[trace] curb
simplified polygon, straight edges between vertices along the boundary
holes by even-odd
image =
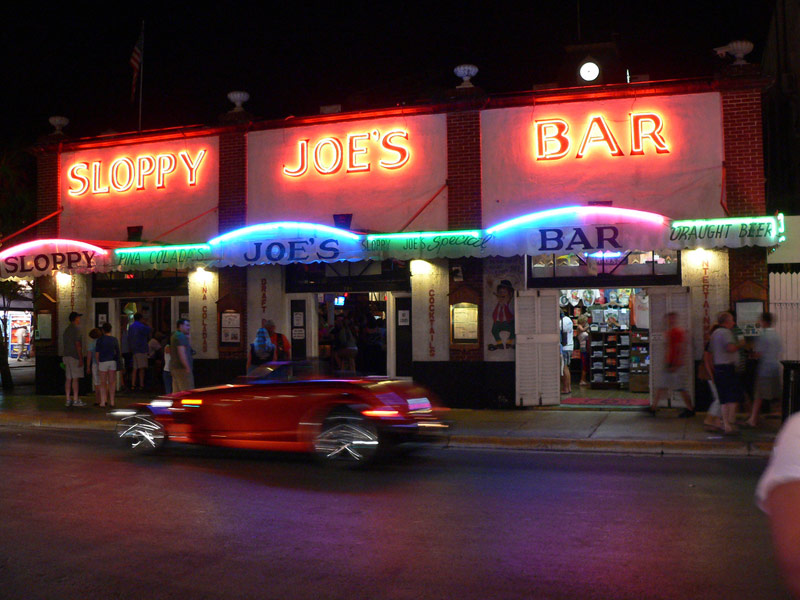
[[[661,455],[698,455],[721,456],[749,456],[768,457],[772,450],[773,442],[741,442],[729,441],[709,442],[682,440],[608,440],[541,438],[511,438],[492,436],[453,436],[446,447],[457,448],[515,449],[534,451],[585,452]]]
[[[772,453],[773,441],[748,442],[721,440],[717,441],[661,440],[618,440],[508,437],[484,435],[451,435],[444,447],[470,449],[495,449],[554,452],[587,452],[668,456],[686,456],[699,455],[710,456],[767,457]],[[86,419],[79,415],[55,415],[1,413],[0,426],[75,430],[114,431],[115,420]]]

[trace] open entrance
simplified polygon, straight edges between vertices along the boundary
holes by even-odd
[[[560,290],[559,303],[562,321],[559,325],[559,332],[567,360],[569,375],[562,378],[560,404],[566,406],[591,406],[596,405],[646,407],[650,401],[650,319],[648,288],[585,288]]]
[[[319,343],[320,357],[330,361],[333,369],[339,371],[353,371],[370,375],[387,375],[387,294],[383,292],[344,292],[318,294],[319,334]]]

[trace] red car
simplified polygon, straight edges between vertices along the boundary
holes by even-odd
[[[111,412],[119,421],[114,434],[135,453],[150,453],[161,449],[165,441],[250,449],[315,453],[324,462],[346,466],[369,463],[389,445],[407,442],[441,440],[448,430],[448,424],[439,418],[443,410],[432,405],[430,392],[413,382],[382,378],[360,377],[348,379],[328,379],[305,377],[300,373],[308,366],[294,363],[275,363],[260,367],[258,371],[236,383],[162,396],[146,404],[138,404]]]

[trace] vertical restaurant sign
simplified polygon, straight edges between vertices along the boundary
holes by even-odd
[[[607,203],[617,207],[622,197],[626,207],[657,212],[679,219],[721,216],[723,146],[721,96],[716,92],[538,104],[534,106],[486,110],[481,112],[482,180],[483,215],[486,222],[499,222],[525,212],[563,203]]]
[[[380,231],[398,231],[441,189],[447,178],[446,115],[408,115],[351,121],[333,122],[252,132],[248,136],[248,223],[264,222],[278,213],[288,220],[330,222],[332,214],[351,214],[353,228]],[[446,198],[440,196],[413,221],[415,229],[439,229],[447,226]]]
[[[68,273],[84,273],[109,270],[111,262],[109,251],[94,245],[75,240],[61,239],[43,239],[12,246],[0,252],[0,278],[27,278],[50,274],[56,271]]]
[[[217,214],[212,213],[185,225],[171,235],[160,236],[217,205],[219,184],[218,153],[219,144],[217,136],[207,136],[81,149],[62,153],[60,168],[61,230],[67,235],[85,239],[128,240],[128,226],[143,226],[141,239],[158,239],[165,242],[176,242],[188,239],[206,240],[217,232]],[[159,219],[149,218],[156,213]]]

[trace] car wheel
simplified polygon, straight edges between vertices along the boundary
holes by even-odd
[[[150,454],[159,451],[164,445],[166,441],[166,432],[163,426],[150,415],[143,413],[139,413],[120,420],[116,426],[115,433],[118,439],[125,448],[136,454]]]
[[[317,457],[326,464],[343,467],[356,467],[368,464],[375,460],[381,449],[381,441],[376,426],[364,418],[351,412],[336,412],[328,416],[323,422],[319,433],[314,440],[314,450]]]

